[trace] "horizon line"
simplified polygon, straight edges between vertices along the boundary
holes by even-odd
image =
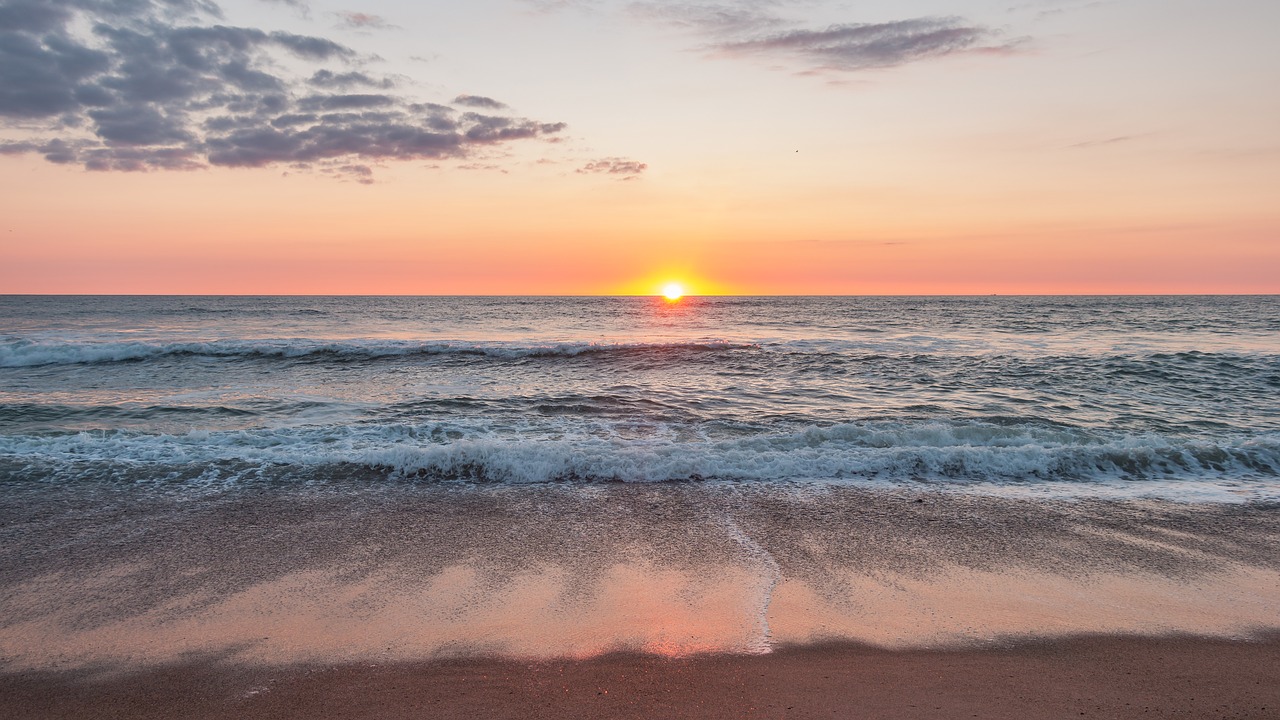
[[[194,298],[200,297],[287,298],[531,298],[565,299],[572,298],[642,298],[665,299],[661,293],[643,294],[409,294],[405,293],[383,294],[341,293],[126,293],[122,292],[92,293],[59,292],[47,293],[0,293],[0,297],[181,297]],[[685,294],[678,299],[701,298],[861,298],[882,297],[919,298],[1040,297],[1280,297],[1280,291],[1253,293],[1178,292],[1158,293],[1131,292],[1099,293],[935,293],[798,294]]]

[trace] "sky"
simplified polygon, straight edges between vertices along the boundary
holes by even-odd
[[[672,280],[696,294],[851,294],[1278,293],[1280,287],[1280,4],[1272,0],[865,0],[686,0],[0,0],[0,293],[355,294],[655,294]]]

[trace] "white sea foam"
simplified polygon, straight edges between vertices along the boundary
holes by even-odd
[[[757,578],[759,598],[756,614],[756,620],[759,634],[747,649],[751,652],[758,654],[769,653],[773,648],[773,635],[769,619],[775,591],[782,578],[782,570],[771,553],[747,534],[733,518],[731,514],[726,513],[721,520],[727,533],[759,567]]]
[[[310,427],[164,435],[120,431],[0,438],[0,457],[24,463],[41,461],[60,468],[98,464],[135,467],[142,477],[147,466],[168,467],[233,462],[258,474],[265,468],[303,479],[320,466],[353,465],[373,469],[388,477],[518,483],[561,481],[656,482],[707,479],[746,481],[839,481],[931,484],[952,487],[1052,485],[1086,491],[1089,484],[1121,483],[1143,485],[1152,495],[1177,499],[1180,481],[1243,482],[1254,496],[1280,499],[1280,435],[1271,434],[1218,442],[1175,440],[1152,435],[1103,437],[1047,428],[931,423],[847,424],[734,438],[678,440],[678,433],[643,439],[574,432],[533,437],[491,427],[456,425],[379,425]]]

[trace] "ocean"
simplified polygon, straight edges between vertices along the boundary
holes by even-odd
[[[383,487],[635,483],[721,483],[797,489],[834,485],[1057,498],[1150,498],[1180,502],[1280,501],[1280,297],[686,297],[678,301],[639,297],[132,297],[0,296],[0,484],[14,489],[56,485],[197,496],[268,488]]]
[[[1280,297],[1260,297],[614,298],[92,297],[0,297],[0,672],[130,670],[204,663],[250,668],[257,693],[279,669],[507,658],[524,662],[638,653],[643,656],[756,655],[835,642],[892,649],[966,647],[1098,634],[1157,636],[1186,633],[1250,642],[1280,629]]]

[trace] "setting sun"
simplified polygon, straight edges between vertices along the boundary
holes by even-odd
[[[662,293],[667,300],[679,300],[684,294],[684,289],[681,284],[673,282],[666,284],[663,288]]]

